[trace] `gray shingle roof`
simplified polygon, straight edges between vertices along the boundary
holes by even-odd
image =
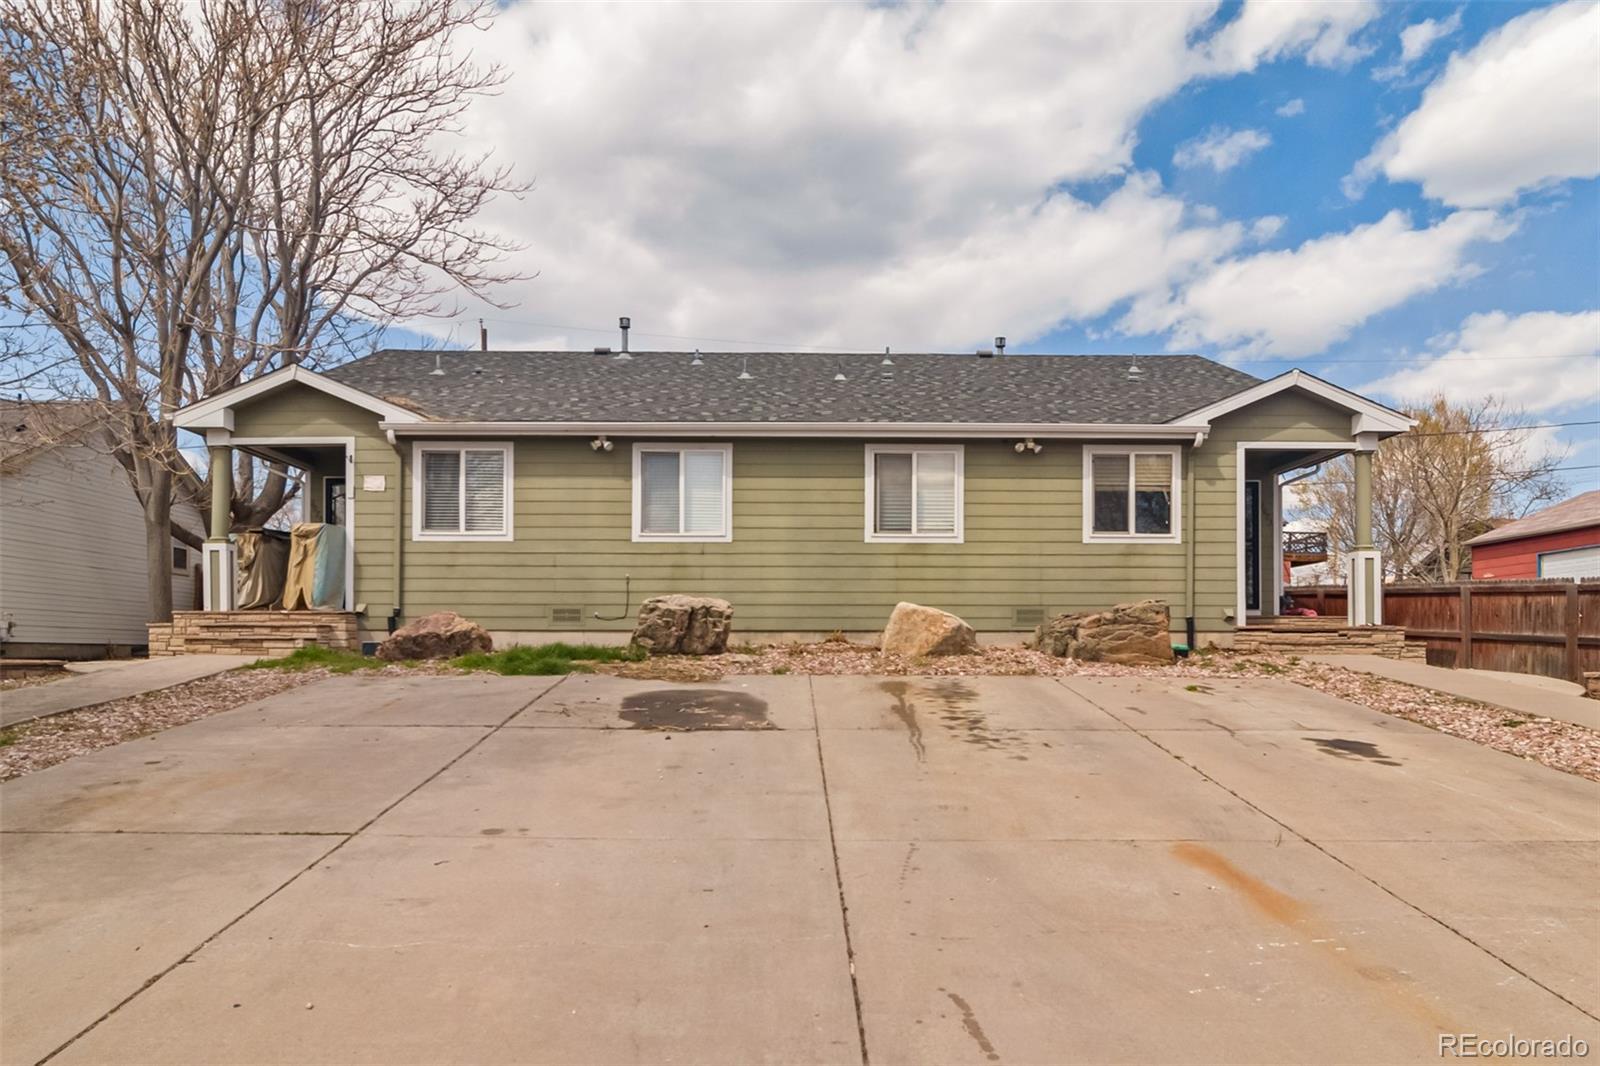
[[[823,355],[803,353],[704,353],[700,367],[685,352],[635,352],[628,358],[588,352],[387,350],[325,371],[328,378],[445,421],[539,422],[982,423],[1161,423],[1257,384],[1258,378],[1195,355],[1122,356],[893,354],[886,366],[883,354]],[[436,359],[445,372],[434,375]]]

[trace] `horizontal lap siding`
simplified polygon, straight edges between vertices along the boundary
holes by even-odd
[[[354,503],[355,583],[356,606],[365,608],[360,625],[368,633],[384,629],[388,615],[393,609],[395,511],[400,471],[398,456],[378,427],[376,415],[319,391],[295,384],[234,409],[236,437],[355,438],[355,473],[346,486],[349,501]],[[361,483],[366,476],[383,476],[385,487],[382,491],[365,492]]]
[[[629,620],[598,621],[592,615],[632,614],[646,596],[675,592],[717,595],[734,602],[740,627],[749,631],[878,629],[897,600],[908,599],[956,611],[981,630],[1013,629],[1015,607],[1080,611],[1149,596],[1167,599],[1182,613],[1185,553],[1181,545],[1083,545],[1080,445],[1052,442],[1038,455],[1018,455],[1006,441],[979,441],[966,444],[964,544],[881,544],[864,542],[864,441],[738,440],[733,445],[734,538],[731,543],[634,543],[631,539],[631,440],[620,439],[612,453],[594,453],[582,439],[519,440],[515,454],[515,540],[511,543],[409,543],[405,595],[406,616],[442,609],[458,609],[494,629],[552,629],[551,607],[581,608],[585,629],[627,629]],[[623,605],[624,574],[631,579],[629,604]]]
[[[1229,619],[1237,610],[1238,516],[1236,451],[1239,443],[1264,441],[1349,443],[1351,423],[1350,414],[1298,390],[1290,390],[1217,419],[1205,443],[1194,451],[1196,482],[1196,608],[1197,626],[1203,633],[1231,629],[1233,624]],[[1271,534],[1269,525],[1263,527],[1264,534]]]
[[[733,445],[734,540],[729,543],[634,543],[631,539],[632,440],[616,438],[613,452],[594,452],[585,438],[528,438],[515,443],[514,541],[479,543],[410,541],[410,484],[405,499],[404,618],[449,608],[500,630],[571,629],[551,621],[551,608],[579,608],[587,630],[626,630],[642,597],[673,592],[714,594],[732,600],[744,631],[876,629],[898,600],[909,599],[953,610],[982,630],[1014,629],[1015,607],[1074,612],[1150,597],[1167,600],[1182,627],[1187,544],[1085,544],[1082,540],[1082,443],[1046,440],[1043,453],[1018,455],[1006,441],[966,443],[965,544],[871,544],[864,539],[864,441],[738,440]],[[1184,452],[1194,466],[1195,584],[1197,626],[1203,632],[1225,632],[1236,599],[1235,445],[1242,440],[1348,440],[1349,417],[1308,397],[1290,393],[1222,418],[1204,445]],[[365,629],[379,629],[392,605],[394,508],[402,468],[371,414],[298,385],[236,411],[236,432],[242,436],[355,436],[358,450],[351,494],[356,503],[357,599],[366,605]],[[387,477],[384,492],[363,492],[361,478],[376,473]],[[601,621],[595,614],[629,617]]]

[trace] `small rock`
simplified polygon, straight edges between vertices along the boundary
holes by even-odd
[[[721,654],[727,647],[734,610],[727,600],[710,597],[675,594],[647,599],[641,605],[632,639],[633,643],[653,655],[679,654],[700,656]]]
[[[390,661],[452,658],[466,654],[493,651],[492,637],[482,627],[454,612],[446,611],[426,615],[397,629],[377,650],[378,657]]]
[[[1147,600],[1131,604],[1118,605],[1105,612],[1056,615],[1036,629],[1033,642],[1037,649],[1051,655],[1079,660],[1134,665],[1161,665],[1173,662],[1170,629],[1170,611],[1165,601]]]
[[[972,627],[956,615],[934,608],[901,601],[895,607],[881,637],[881,651],[886,654],[895,654],[912,657],[972,654],[978,651],[976,635]]]

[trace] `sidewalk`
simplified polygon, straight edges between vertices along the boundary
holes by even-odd
[[[1511,712],[1555,718],[1600,730],[1600,701],[1576,695],[1577,687],[1545,678],[1475,670],[1459,670],[1368,655],[1306,655],[1305,659],[1355,670],[1497,706]]]
[[[0,693],[0,728],[39,718],[169,687],[221,673],[253,661],[260,656],[216,654],[178,656],[129,661],[83,673],[62,680]]]

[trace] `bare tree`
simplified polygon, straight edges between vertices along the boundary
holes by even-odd
[[[494,90],[501,75],[464,61],[452,48],[462,29],[483,23],[491,7],[443,0],[386,0],[333,4],[309,0],[10,0],[0,24],[0,288],[16,293],[10,311],[49,336],[50,392],[95,402],[145,514],[153,619],[171,615],[165,564],[173,496],[190,499],[208,516],[210,485],[181,451],[170,416],[178,407],[288,361],[337,361],[385,321],[449,312],[445,295],[460,287],[487,299],[493,286],[514,276],[496,267],[508,244],[470,223],[496,193],[518,191],[505,170],[443,148],[473,97]],[[262,523],[294,492],[282,466],[258,467],[242,457],[231,504],[232,528]]]
[[[1462,569],[1466,541],[1484,529],[1492,518],[1515,517],[1562,497],[1565,487],[1557,472],[1563,453],[1533,453],[1527,417],[1494,398],[1456,406],[1437,396],[1427,407],[1407,412],[1419,422],[1413,431],[1382,442],[1373,463],[1373,533],[1390,577],[1446,581],[1455,579]],[[1354,544],[1354,472],[1349,458],[1332,463],[1304,483],[1300,498],[1305,515],[1325,524],[1338,551],[1348,551]]]

